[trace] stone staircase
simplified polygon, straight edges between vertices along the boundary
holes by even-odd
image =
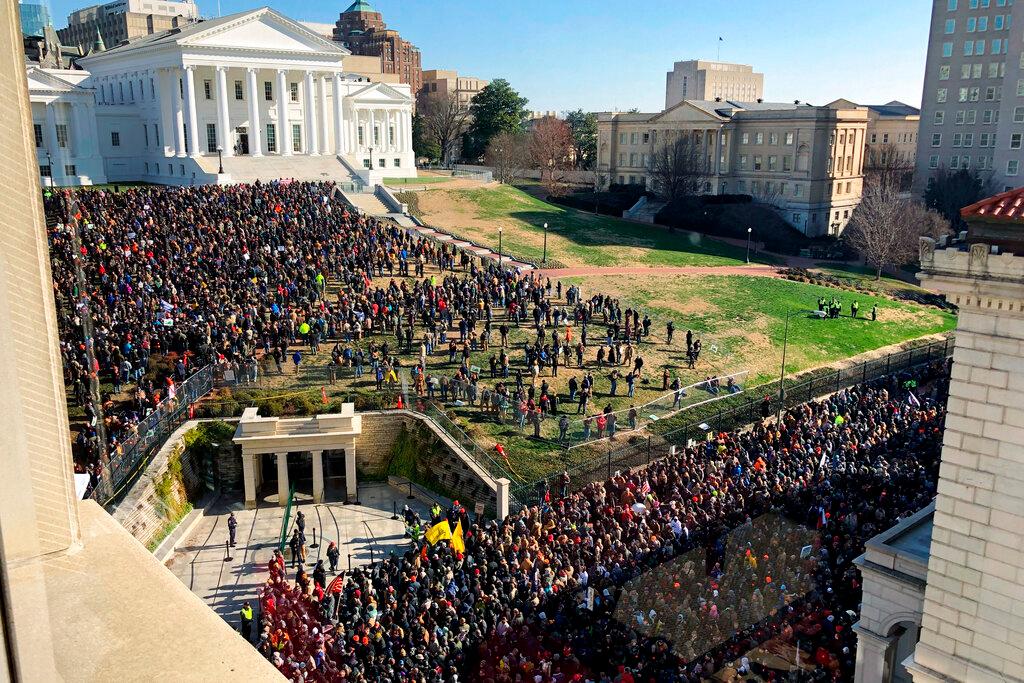
[[[337,182],[360,182],[335,155],[311,156],[295,155],[291,156],[267,155],[262,157],[242,156],[227,157],[223,159],[224,173],[230,175],[232,183],[251,183],[258,179],[287,178],[304,181],[333,180]],[[197,159],[201,167],[209,173],[217,173],[219,160],[214,156],[205,156]]]
[[[373,194],[368,192],[362,193],[346,193],[346,198],[360,211],[368,215],[375,216],[386,216],[390,214],[391,210],[383,204],[379,198]]]
[[[623,213],[623,218],[625,218],[641,222],[653,224],[657,214],[667,203],[659,200],[651,199],[645,196],[640,198],[635,205]]]

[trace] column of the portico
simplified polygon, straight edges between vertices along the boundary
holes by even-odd
[[[356,467],[355,440],[345,449],[345,467],[346,497],[350,502],[354,502],[358,501],[358,488]]]
[[[71,139],[70,143],[72,157],[83,158],[91,156],[93,140],[86,126],[85,111],[85,103],[73,101],[68,101],[68,110],[70,121]]]
[[[343,114],[343,106],[342,81],[341,74],[337,72],[333,74],[333,94],[335,143],[335,151],[338,156],[345,154],[348,149],[346,138],[346,129]]]
[[[279,501],[279,506],[286,506],[288,501],[289,489],[288,471],[287,464],[288,452],[276,453],[277,465],[278,491]]]
[[[304,99],[303,108],[304,114],[306,142],[305,151],[307,155],[318,155],[316,123],[316,98],[313,71],[306,71],[304,81]]]
[[[45,113],[45,128],[46,148],[49,153],[49,162],[51,166],[50,173],[50,180],[55,182],[57,178],[63,176],[63,164],[62,153],[59,143],[57,133],[57,127],[56,102],[50,102],[46,104]]]
[[[234,157],[234,145],[233,130],[230,123],[227,82],[227,67],[216,66],[216,93],[218,113],[218,143],[224,157]]]
[[[319,77],[320,105],[319,115],[320,143],[320,152],[325,155],[329,155],[333,149],[330,143],[331,129],[331,107],[328,99],[329,87],[329,78],[327,74],[323,74]]]
[[[244,504],[246,509],[254,509],[257,505],[257,487],[255,458],[260,457],[243,451],[242,456],[244,495]]]
[[[171,90],[173,85],[173,75],[170,69],[158,69],[157,78],[159,86],[159,103],[161,118],[161,128],[160,133],[164,156],[168,157],[176,155],[174,128],[173,94]]]
[[[186,156],[185,134],[184,135],[185,116],[182,93],[181,76],[181,70],[176,68],[171,70],[171,79],[173,110],[173,120],[176,154],[179,158]]]
[[[411,118],[411,112],[407,109],[402,111],[401,116],[403,124],[403,151],[407,152],[413,149],[412,141]]]
[[[323,451],[311,451],[313,483],[313,503],[319,503],[323,502],[324,494]]]
[[[194,66],[190,65],[185,67],[184,72],[184,90],[186,109],[186,121],[188,128],[187,144],[188,148],[187,151],[189,156],[198,156],[200,148],[198,130],[197,107],[195,88],[195,81]]]
[[[259,111],[259,103],[260,99],[258,90],[257,77],[257,68],[247,68],[250,128],[248,136],[250,156],[259,157],[263,155],[261,142],[262,138],[261,131],[261,125]]]
[[[277,140],[279,153],[284,156],[292,156],[292,141],[290,125],[288,118],[288,105],[290,98],[290,90],[287,78],[287,71],[280,68],[277,72],[277,89],[278,93],[277,112],[278,123]]]
[[[373,152],[378,147],[376,133],[376,110],[372,108],[368,110],[368,135],[366,136],[368,144],[368,147],[371,151],[371,167],[375,167],[375,162],[372,158]]]

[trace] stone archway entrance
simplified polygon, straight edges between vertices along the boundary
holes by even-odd
[[[286,419],[258,416],[258,408],[246,408],[232,440],[242,448],[242,464],[246,508],[256,508],[258,489],[268,478],[264,468],[273,466],[277,485],[278,505],[286,505],[290,486],[296,477],[301,479],[308,470],[311,479],[313,501],[318,503],[323,501],[328,476],[333,483],[344,483],[345,500],[356,501],[359,496],[355,464],[355,438],[362,432],[361,417],[355,414],[353,403],[345,403],[340,413],[314,416],[307,418]],[[265,462],[265,455],[272,455],[270,462]],[[325,470],[325,452],[329,453]],[[336,454],[341,451],[340,461]]]

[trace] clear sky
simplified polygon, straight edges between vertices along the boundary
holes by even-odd
[[[369,0],[389,25],[420,48],[424,68],[453,68],[464,74],[490,79],[504,77],[529,100],[531,110],[599,110],[639,108],[643,111],[660,111],[664,102],[665,74],[677,59],[715,59],[721,35],[721,60],[750,64],[765,74],[765,99],[779,101],[803,100],[818,105],[842,97],[867,105],[897,99],[916,106],[920,105],[931,0],[860,0],[840,3],[835,0],[549,0]],[[333,23],[348,1],[270,0],[271,7],[295,19]],[[56,27],[64,26],[69,10],[89,4],[88,0],[50,0]],[[254,8],[260,0],[219,0],[222,14]],[[217,0],[198,0],[203,16],[217,16]]]

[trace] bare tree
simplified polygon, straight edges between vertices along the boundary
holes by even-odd
[[[864,169],[866,181],[871,183],[895,188],[899,192],[909,192],[911,187],[914,165],[910,158],[903,154],[894,144],[888,143],[877,145],[868,145],[865,150],[865,160]]]
[[[901,198],[897,187],[884,183],[868,183],[848,226],[843,235],[876,270],[876,281],[886,266],[900,266],[916,257],[920,235],[926,235],[934,238],[951,231],[949,222],[938,213],[906,198]]]
[[[469,128],[471,120],[469,107],[459,102],[457,95],[453,92],[446,95],[431,93],[423,98],[419,106],[419,112],[422,117],[428,135],[435,140],[441,152],[442,164],[450,165],[457,151],[461,138]]]
[[[709,177],[708,161],[703,153],[700,135],[696,132],[689,134],[684,132],[660,147],[651,157],[650,171],[655,191],[663,198],[670,201],[701,193],[704,189]]]
[[[541,182],[548,194],[558,195],[565,189],[561,180],[561,171],[568,167],[573,145],[572,131],[566,121],[549,116],[537,122],[529,138],[529,151],[532,162],[541,172]]]
[[[781,194],[781,187],[780,183],[771,181],[764,181],[758,185],[758,189],[752,195],[755,200],[760,203],[776,207]]]
[[[492,168],[495,179],[502,183],[509,184],[519,178],[530,163],[527,136],[521,133],[502,132],[492,137],[485,154],[485,163]]]

